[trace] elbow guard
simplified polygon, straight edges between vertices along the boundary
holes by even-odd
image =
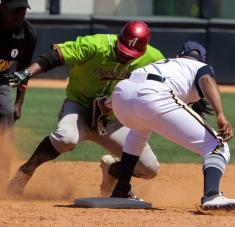
[[[37,59],[36,63],[38,63],[43,70],[45,72],[57,66],[61,66],[62,64],[60,57],[57,51],[55,50],[51,50],[49,53],[43,54]]]

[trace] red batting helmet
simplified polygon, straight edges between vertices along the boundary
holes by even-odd
[[[120,34],[118,38],[117,45],[118,49],[122,52],[134,58],[137,58],[144,54],[147,47],[147,45],[150,40],[151,33],[149,28],[145,22],[141,21],[130,21],[125,25]]]

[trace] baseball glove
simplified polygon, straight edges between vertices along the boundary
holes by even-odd
[[[92,110],[91,129],[95,131],[98,135],[103,135],[107,134],[107,130],[106,129],[109,118],[109,114],[111,111],[110,109],[105,106],[105,101],[109,98],[106,96],[101,96],[103,97],[98,97],[94,99],[92,109]]]
[[[189,106],[196,112],[201,116],[204,118],[205,118],[205,114],[212,115],[214,115],[214,112],[212,108],[208,102],[204,99],[203,98],[198,101],[193,103],[189,103]]]

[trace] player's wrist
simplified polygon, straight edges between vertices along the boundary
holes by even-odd
[[[39,64],[38,63],[34,63],[27,68],[24,70],[27,71],[29,73],[29,77],[33,77],[33,76],[38,74],[39,73],[43,72],[43,70]]]
[[[30,78],[31,76],[31,72],[30,74],[29,70],[25,69],[23,72],[23,73],[25,77],[26,78]]]
[[[16,77],[17,79],[18,77],[18,83],[21,84],[28,83],[26,82],[30,79],[31,75],[29,71],[25,70],[17,72],[14,73]]]

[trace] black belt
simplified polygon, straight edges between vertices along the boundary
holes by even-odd
[[[167,79],[163,77],[158,75],[149,73],[150,74],[148,74],[146,79],[149,80],[154,80],[162,83]],[[131,73],[125,78],[129,79],[131,75]]]
[[[147,80],[154,80],[162,83],[167,79],[163,77],[155,74],[148,74],[147,76]]]

